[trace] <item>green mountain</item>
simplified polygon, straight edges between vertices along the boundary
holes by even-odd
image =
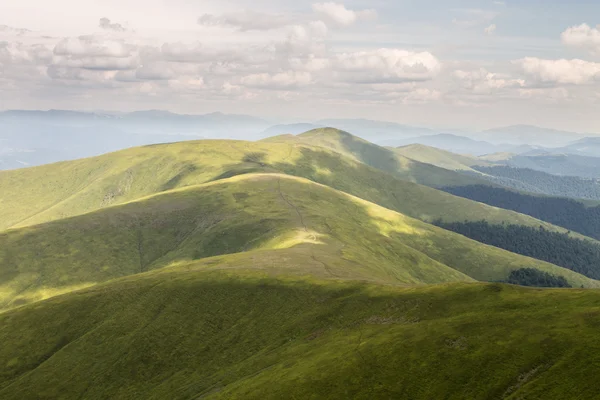
[[[265,256],[287,258],[291,248],[317,263],[319,276],[407,285],[479,280],[484,281],[505,281],[513,270],[532,268],[566,278],[572,286],[596,287],[599,283],[566,269],[487,246],[308,180],[275,174],[248,174],[207,184],[169,191],[136,201],[79,216],[30,227],[10,230],[0,234],[0,309],[26,303],[112,279],[200,259],[235,253],[276,251]],[[308,270],[301,270],[302,274],[314,274]]]
[[[431,164],[442,168],[454,171],[459,170],[473,171],[472,166],[491,166],[495,164],[476,157],[465,155],[456,154],[451,152],[420,144],[413,144],[405,146],[392,149],[396,153],[419,162]]]
[[[427,222],[485,223],[559,235],[567,231],[525,215],[461,198],[423,185],[479,183],[479,179],[413,160],[341,132],[328,130],[252,143],[240,141],[199,141],[141,147],[88,159],[0,173],[0,341],[0,399],[279,399],[283,398],[538,399],[594,398],[600,387],[593,378],[599,371],[597,359],[598,293],[600,282],[563,267],[492,247]],[[569,287],[577,289],[531,289],[499,283]],[[570,233],[592,245],[598,242]]]
[[[484,205],[401,179],[391,174],[364,164],[352,155],[346,156],[331,149],[298,142],[295,136],[285,142],[281,138],[257,142],[205,140],[139,147],[91,158],[11,171],[0,171],[0,229],[24,227],[90,212],[172,189],[201,184],[246,173],[282,173],[312,180],[404,214],[428,222],[440,219],[447,221],[482,220],[537,226],[542,225],[551,230],[565,231],[525,215]],[[437,175],[440,170],[455,176],[461,174],[402,158],[409,165],[417,165],[415,175],[426,175],[432,170],[433,180],[445,182],[443,175]],[[473,182],[469,176],[465,184]]]
[[[195,265],[164,269],[127,278],[0,314],[0,361],[0,399],[102,398],[119,399],[279,399],[283,398],[432,399],[593,399],[600,390],[598,380],[590,379],[600,372],[598,292],[586,290],[536,290],[496,284],[458,284],[413,288],[288,277],[275,278],[261,271],[210,270]]]
[[[432,187],[477,184],[489,184],[488,181],[472,176],[468,176],[407,157],[400,153],[377,145],[343,131],[332,128],[319,128],[296,136],[286,135],[265,139],[266,142],[277,142],[300,143],[327,148],[354,159],[367,165],[391,174],[398,178]]]

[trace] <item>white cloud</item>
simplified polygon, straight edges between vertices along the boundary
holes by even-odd
[[[0,25],[0,33],[9,34],[9,35],[22,36],[32,32],[31,31],[27,29],[23,28],[18,28],[5,25]]]
[[[478,69],[480,70],[469,71],[459,70],[453,72],[453,76],[461,88],[465,89],[477,95],[490,94],[504,89],[521,88],[527,84],[524,79],[515,79],[499,74],[490,72],[483,68]]]
[[[110,19],[109,19],[105,17],[99,19],[99,26],[101,29],[113,31],[118,32],[124,32],[128,30],[122,25],[118,23],[112,23]]]
[[[418,53],[404,50],[383,48],[377,50],[340,54],[335,57],[335,69],[342,81],[360,83],[376,83],[421,81],[430,80],[438,74],[441,68],[441,63],[434,55],[428,52],[422,52]]]
[[[531,57],[529,57],[513,62],[520,67],[524,73],[538,83],[545,84],[571,84],[576,85],[589,84],[595,82],[600,76],[600,63],[590,62],[578,59],[566,60],[568,59],[552,60],[548,60]]]
[[[245,10],[245,11],[226,13],[220,15],[204,14],[198,18],[199,25],[216,27],[223,26],[227,26],[235,28],[241,31],[266,31],[281,28],[289,25],[293,22],[291,18],[284,15],[278,14],[261,13],[253,11]]]
[[[59,56],[82,57],[130,57],[134,50],[134,46],[129,45],[122,41],[90,35],[88,36],[80,36],[76,38],[66,38],[57,43],[54,49],[54,54]]]
[[[484,29],[484,33],[488,35],[490,35],[494,34],[497,29],[497,25],[496,24],[492,24],[490,25]]]
[[[287,71],[284,72],[273,74],[264,73],[245,76],[240,79],[240,84],[244,86],[249,87],[268,89],[289,89],[309,85],[312,81],[312,77],[310,73],[306,72]]]
[[[561,38],[563,43],[569,46],[586,49],[594,53],[600,53],[600,31],[599,27],[593,28],[586,24],[580,24],[582,25],[571,27],[569,28],[562,33]]]
[[[330,22],[342,26],[348,26],[353,24],[359,20],[375,19],[377,16],[377,12],[371,9],[358,11],[350,10],[346,8],[343,4],[331,2],[324,3],[316,3],[312,5],[313,11]]]

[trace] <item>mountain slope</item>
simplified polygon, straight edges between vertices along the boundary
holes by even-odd
[[[302,246],[307,255],[322,265],[322,271],[342,279],[358,279],[394,284],[425,284],[474,280],[503,281],[516,269],[533,268],[566,278],[574,286],[597,287],[598,283],[566,269],[490,247],[308,180],[275,174],[251,174],[168,192],[137,201],[80,216],[22,229],[10,230],[0,234],[0,308],[10,307],[107,280],[193,260],[234,253],[286,249]],[[289,263],[294,264],[295,260],[284,252],[280,255]]]
[[[282,143],[282,138],[275,138],[273,142],[214,141],[210,140],[184,142],[135,148],[92,158],[12,171],[0,171],[0,229],[23,227],[77,215],[133,200],[171,189],[200,184],[236,175],[254,172],[276,172],[307,178],[421,220],[432,221],[441,218],[446,221],[485,220],[496,223],[511,223],[535,226],[543,225],[552,231],[558,228],[527,216],[474,202],[423,186],[398,179],[389,174],[366,165],[353,158],[344,156],[332,150],[298,143],[295,136]],[[428,165],[423,174],[433,168],[434,175],[441,169]],[[408,164],[415,162],[405,159]]]
[[[326,148],[355,159],[365,164],[391,174],[401,179],[433,187],[474,184],[475,180],[480,184],[488,183],[473,176],[467,176],[428,164],[415,161],[395,152],[334,128],[322,128],[306,132],[296,137],[298,142]],[[290,141],[289,136],[286,140]]]
[[[490,166],[494,164],[478,158],[454,153],[436,148],[419,144],[413,144],[411,145],[395,148],[392,151],[403,156],[420,162],[434,165],[449,170],[462,170],[473,171],[472,166]]]
[[[193,267],[167,269],[128,278],[0,314],[0,360],[6,360],[0,372],[0,397],[6,400],[32,398],[190,399],[370,398],[451,399],[594,399],[600,390],[598,380],[588,378],[599,374],[600,355],[597,339],[599,293],[594,291],[572,290],[534,290],[495,284],[448,285],[413,289],[291,278],[274,278],[254,273],[207,271]]]

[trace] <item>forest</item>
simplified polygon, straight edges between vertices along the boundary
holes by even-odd
[[[532,268],[524,268],[512,271],[509,277],[505,282],[506,283],[523,286],[540,287],[555,287],[570,288],[571,286],[563,276],[557,276]]]
[[[553,196],[578,198],[596,200],[600,200],[600,182],[596,179],[589,179],[571,176],[559,176],[524,168],[517,168],[505,166],[483,167],[472,167],[485,175],[483,177],[494,183],[513,189],[548,195]]]
[[[509,251],[541,260],[572,270],[594,279],[600,279],[600,246],[592,242],[572,237],[567,233],[552,232],[541,227],[535,228],[515,224],[496,225],[490,224],[486,221],[468,222],[445,222],[437,219],[434,224],[440,227],[460,234],[483,243],[504,249]]]
[[[551,223],[596,239],[600,239],[600,206],[592,207],[587,207],[582,203],[572,199],[528,195],[509,190],[482,185],[468,185],[470,186],[452,187],[443,188],[446,192],[493,206],[518,212]]]

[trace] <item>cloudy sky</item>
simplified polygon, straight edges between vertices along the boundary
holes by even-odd
[[[600,2],[593,0],[517,0],[513,1],[439,0],[349,0],[342,3],[295,0],[9,0],[0,2],[0,109],[62,109],[127,111],[145,109],[162,109],[182,113],[204,113],[217,111],[258,115],[278,122],[340,117],[363,117],[431,127],[479,129],[520,123],[600,133]]]

